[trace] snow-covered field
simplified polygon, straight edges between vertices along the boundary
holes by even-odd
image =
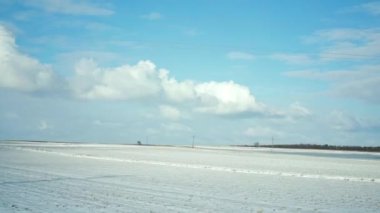
[[[183,147],[83,144],[22,142],[0,142],[0,212],[175,212],[380,212],[380,154],[373,154],[312,151],[298,151],[226,147],[198,147],[194,149]]]

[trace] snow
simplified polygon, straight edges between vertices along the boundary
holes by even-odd
[[[198,147],[194,149],[186,147],[142,146],[122,145],[31,142],[0,142],[0,212],[380,212],[380,161],[378,154],[352,152],[348,153],[310,150],[280,150],[234,147]]]

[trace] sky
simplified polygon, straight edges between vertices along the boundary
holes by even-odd
[[[107,143],[126,143],[173,144],[177,145],[191,144],[194,136],[196,144],[208,145],[259,144],[270,144],[273,140],[275,144],[318,144],[380,146],[380,2],[359,0],[332,1],[328,0],[218,0],[198,0],[186,1],[164,0],[111,0],[0,0],[0,139],[15,139]]]

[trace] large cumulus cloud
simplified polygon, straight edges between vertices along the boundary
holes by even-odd
[[[0,75],[0,86],[25,92],[60,90],[77,99],[110,101],[149,100],[157,100],[157,105],[173,105],[172,107],[191,109],[192,112],[220,115],[235,115],[250,116],[254,115],[267,116],[282,116],[281,112],[272,109],[256,99],[248,87],[232,81],[214,81],[198,82],[190,80],[180,81],[173,77],[168,70],[160,69],[152,62],[148,60],[143,60],[134,65],[126,64],[114,67],[100,67],[94,59],[80,59],[75,66],[73,75],[66,79],[58,78],[50,66],[42,63],[32,57],[18,51],[14,36],[4,27],[0,26]]]
[[[0,87],[29,92],[34,92],[38,91],[49,90],[57,85],[57,79],[54,73],[49,65],[44,64],[37,60],[29,56],[18,51],[15,41],[15,39],[11,32],[4,27],[5,26],[0,25],[0,76],[1,74],[0,83]]]

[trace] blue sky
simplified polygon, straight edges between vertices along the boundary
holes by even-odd
[[[198,144],[251,144],[255,142],[269,143],[273,136],[276,143],[307,143],[347,145],[380,145],[380,1],[300,1],[226,1],[140,1],[40,0],[20,1],[0,0],[0,139],[23,139],[119,143],[134,143],[138,140],[158,144],[190,144],[194,134]]]

